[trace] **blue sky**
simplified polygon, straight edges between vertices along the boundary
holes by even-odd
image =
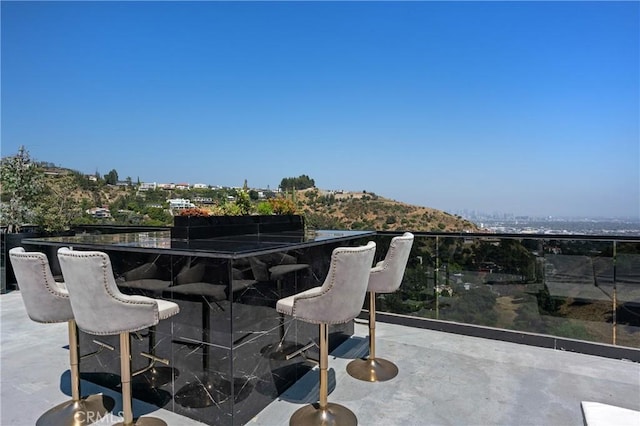
[[[457,213],[463,209],[524,215],[640,217],[640,2],[631,2],[219,2],[1,2],[2,156],[13,155],[24,144],[33,158],[88,173],[118,171],[119,177],[142,181],[204,183],[229,186],[277,187],[283,177],[310,176],[321,189],[364,190],[397,200]]]

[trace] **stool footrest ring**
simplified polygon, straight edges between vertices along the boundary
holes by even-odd
[[[80,360],[84,359],[97,355],[106,349],[113,351],[115,350],[115,347],[113,346],[98,340],[93,340],[93,344],[94,343],[100,347],[96,351],[80,356]]]
[[[301,354],[311,348],[318,345],[313,341],[291,353],[285,356],[285,360],[289,360]]]
[[[161,363],[165,365],[169,365],[169,360],[164,358],[160,358],[153,355],[141,351],[140,355],[151,360],[151,362],[145,367],[132,373],[131,372],[131,377],[134,377],[138,375],[148,371],[154,368],[156,363],[157,362]]]

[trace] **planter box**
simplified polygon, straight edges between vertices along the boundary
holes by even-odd
[[[52,233],[37,231],[37,228],[29,229],[27,226],[28,231],[8,234],[6,233],[1,234],[0,261],[0,295],[13,290],[18,290],[17,282],[9,256],[10,249],[17,247],[23,246],[22,240],[26,238],[32,238],[52,236],[74,235],[73,231],[64,231]],[[47,253],[54,278],[59,272],[59,268],[56,268],[57,264],[57,258],[56,251],[52,249],[52,253]],[[25,247],[25,250],[29,251],[29,247]]]
[[[0,276],[0,295],[17,289],[17,283],[9,257],[9,253],[10,249],[21,246],[22,239],[25,238],[39,237],[43,234],[39,232],[21,232],[8,234],[4,233],[0,235],[1,241],[1,249]]]
[[[245,216],[209,216],[205,217],[189,216],[174,216],[174,225],[171,229],[171,235],[172,239],[186,240],[211,238],[238,235],[269,233],[275,233],[289,231],[300,231],[304,230],[304,218],[299,215],[249,215]]]

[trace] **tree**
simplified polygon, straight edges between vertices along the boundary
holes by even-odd
[[[68,175],[51,178],[46,182],[46,188],[40,196],[38,204],[35,209],[36,215],[36,222],[44,231],[51,232],[56,232],[69,229],[71,224],[76,220],[82,217],[82,213],[81,204],[75,199],[73,195],[77,187],[74,177],[70,174]]]
[[[7,226],[7,232],[12,233],[20,232],[21,226],[31,223],[35,220],[35,210],[39,197],[44,190],[44,171],[32,162],[28,153],[22,145],[17,155],[3,159],[0,168],[0,181],[2,185],[2,202],[0,208],[2,226]]]
[[[240,215],[247,215],[251,213],[252,209],[252,205],[250,197],[248,191],[242,190],[237,190],[235,195],[235,199],[234,203],[238,208]]]
[[[340,222],[338,218],[330,214],[314,213],[310,212],[305,214],[305,221],[307,225],[310,229],[345,229],[345,225]]]
[[[116,170],[114,169],[112,169],[105,177],[105,182],[108,184],[112,185],[116,185],[118,181],[118,174]]]
[[[165,210],[161,208],[153,207],[149,207],[145,209],[146,216],[149,218],[145,222],[146,225],[164,225],[172,222],[172,215]]]
[[[302,175],[296,178],[293,177],[289,178],[283,178],[280,184],[280,188],[282,191],[297,190],[302,190],[310,188],[315,186],[315,181],[306,175]]]

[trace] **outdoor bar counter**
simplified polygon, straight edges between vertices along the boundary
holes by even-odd
[[[322,284],[328,270],[332,249],[341,246],[366,244],[376,233],[371,231],[291,230],[271,226],[256,232],[198,238],[172,230],[109,234],[78,234],[71,236],[24,239],[24,249],[45,252],[49,258],[54,275],[60,274],[56,253],[58,248],[65,246],[78,250],[98,250],[109,254],[118,286],[123,293],[144,295],[170,300],[179,304],[181,313],[149,329],[132,335],[132,354],[133,372],[149,366],[150,359],[139,354],[144,352],[168,361],[168,365],[156,362],[154,367],[133,377],[133,397],[208,424],[223,425],[245,424],[291,385],[314,367],[318,352],[315,346],[288,360],[283,356],[318,339],[318,327],[278,315],[274,307],[278,299]],[[118,336],[94,336],[80,332],[81,355],[100,350],[98,354],[81,360],[81,378],[115,390],[120,389]],[[353,334],[353,322],[330,328],[330,351]],[[111,345],[114,351],[96,344],[94,340]],[[279,345],[284,334],[284,351]]]

